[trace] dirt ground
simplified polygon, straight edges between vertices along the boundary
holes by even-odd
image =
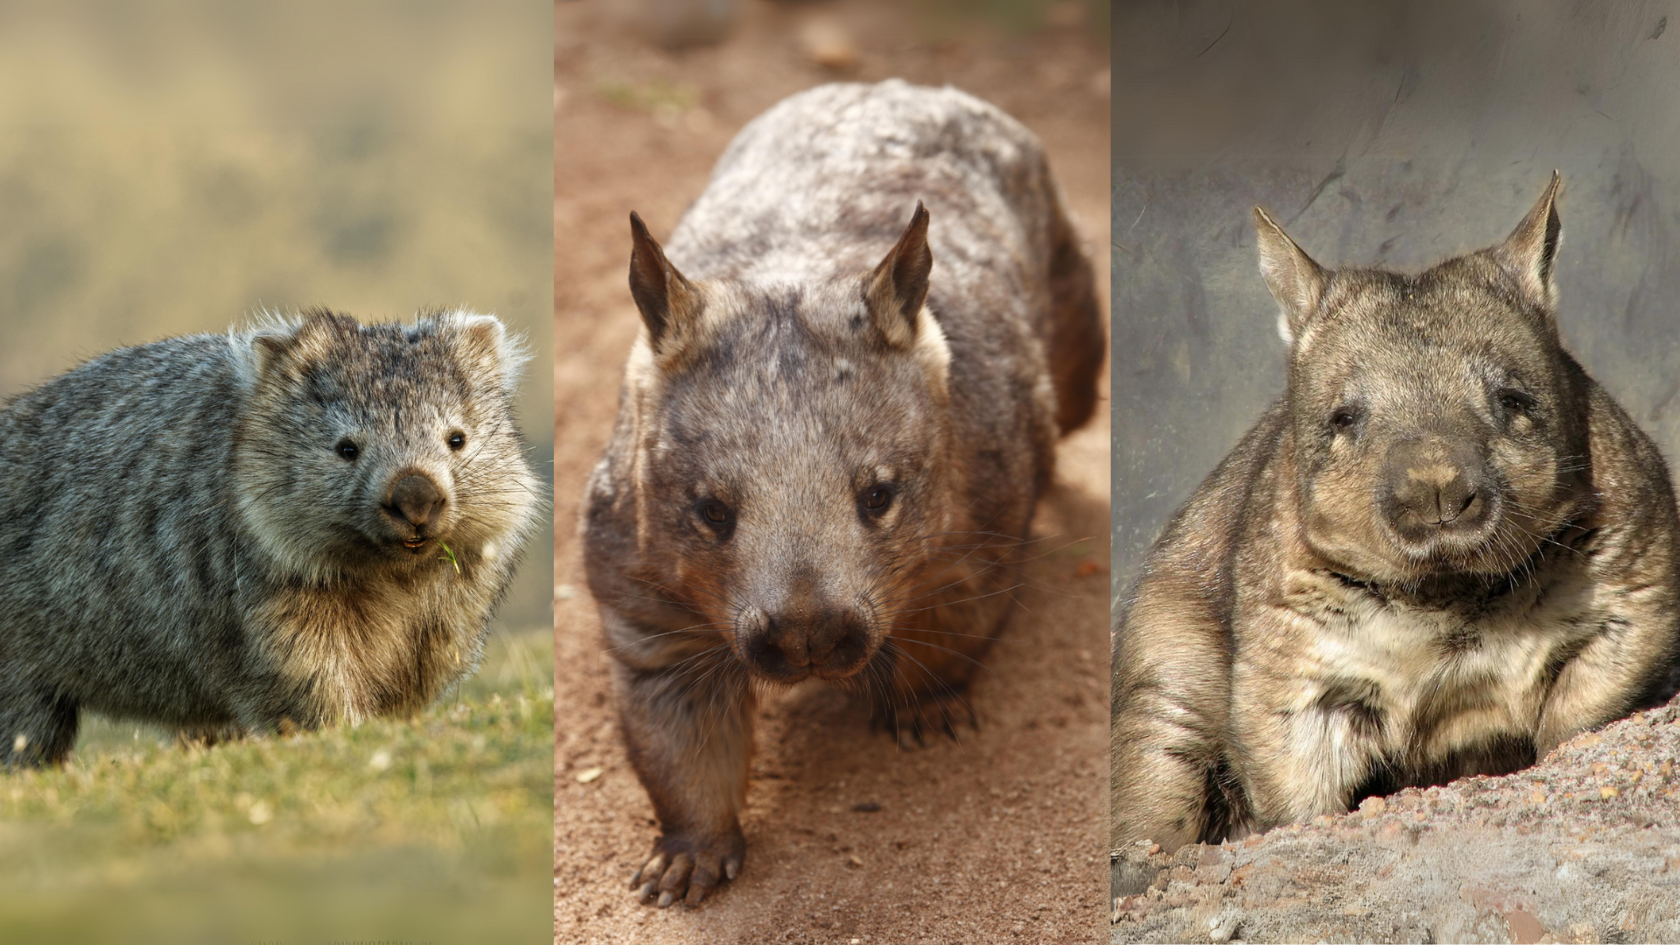
[[[1106,925],[1106,852],[1109,426],[1106,399],[1096,422],[1062,442],[1059,483],[1040,508],[1035,527],[1046,553],[1028,569],[1032,586],[970,695],[982,729],[912,752],[869,730],[866,708],[827,688],[797,688],[761,708],[744,828],[749,845],[744,873],[694,912],[638,905],[627,884],[657,835],[652,810],[619,744],[596,611],[583,579],[576,527],[578,496],[614,421],[621,369],[638,321],[625,284],[629,245],[627,213],[637,209],[662,239],[703,187],[715,159],[739,126],[791,92],[834,79],[948,82],[996,102],[1040,134],[1101,274],[1107,272],[1109,151],[1108,54],[1080,4],[1051,7],[1048,26],[1022,35],[970,31],[924,39],[936,27],[904,19],[911,6],[886,3],[775,3],[741,0],[738,29],[723,44],[679,53],[659,51],[597,4],[558,2],[555,71],[555,489],[555,936],[557,942],[1067,942],[1099,940]]]
[[[1339,941],[1396,942],[1680,942],[1680,699],[1564,743],[1539,765],[1504,777],[1472,777],[1441,786],[1367,799],[1356,812],[1265,832],[1234,844],[1186,846],[1170,856],[1139,845],[1116,855],[1112,942]]]

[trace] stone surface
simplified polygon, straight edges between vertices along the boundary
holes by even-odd
[[[1369,800],[1349,814],[1281,828],[1221,846],[1192,845],[1168,855],[1142,846],[1117,851],[1112,859],[1113,942],[1298,941],[1439,942],[1680,942],[1680,699],[1566,742],[1537,766],[1508,776],[1474,778]]]

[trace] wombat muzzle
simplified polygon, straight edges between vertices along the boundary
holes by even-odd
[[[1424,545],[1445,536],[1469,536],[1488,522],[1495,498],[1482,449],[1473,442],[1430,436],[1398,443],[1390,450],[1385,464],[1382,509],[1392,527],[1408,542]]]
[[[860,614],[848,609],[826,609],[817,611],[797,610],[775,615],[764,615],[759,626],[749,635],[744,648],[746,661],[755,672],[769,679],[781,682],[796,682],[813,674],[826,679],[844,678],[856,672],[869,658],[868,629]]]
[[[393,489],[384,510],[398,527],[412,536],[403,540],[403,544],[411,549],[418,549],[428,537],[425,532],[428,525],[436,526],[446,499],[437,485],[430,477],[419,474],[410,474],[400,479]]]

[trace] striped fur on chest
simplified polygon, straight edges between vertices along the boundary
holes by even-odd
[[[1320,571],[1295,575],[1286,592],[1290,608],[1311,631],[1301,638],[1297,682],[1288,698],[1290,712],[1381,758],[1384,767],[1405,782],[1473,773],[1484,765],[1487,753],[1508,753],[1511,742],[1531,744],[1550,688],[1565,664],[1613,617],[1596,606],[1593,584],[1575,569],[1565,567],[1480,598],[1438,606],[1387,597],[1379,590]]]

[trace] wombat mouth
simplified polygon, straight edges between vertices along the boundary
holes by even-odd
[[[402,540],[401,543],[404,547],[414,552],[418,552],[431,540],[424,537],[417,536],[411,538]]]

